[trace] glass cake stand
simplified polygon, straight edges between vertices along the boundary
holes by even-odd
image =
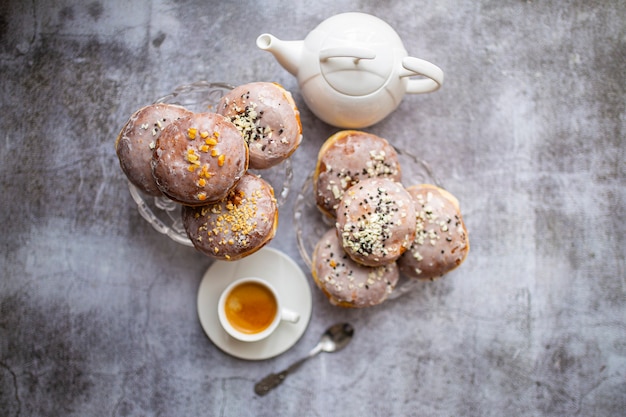
[[[311,271],[312,263],[312,255],[315,247],[320,238],[330,229],[334,227],[335,220],[324,214],[317,208],[313,186],[313,172],[307,178],[301,188],[295,202],[294,209],[294,221],[298,250],[306,265]],[[406,187],[419,184],[432,184],[443,188],[440,182],[427,162],[404,150],[394,147],[398,153],[400,165],[402,170],[402,184]],[[419,280],[401,277],[396,287],[387,299],[394,299],[410,291],[418,284]]]
[[[129,190],[141,216],[159,232],[169,237],[176,242],[191,247],[193,246],[184,229],[181,216],[181,205],[166,197],[155,197],[147,195],[128,181]],[[194,112],[214,112],[219,101],[226,93],[235,87],[229,84],[218,82],[199,81],[194,83],[179,86],[170,93],[157,99],[154,103],[163,103],[180,105]],[[293,172],[290,158],[275,166],[261,170],[249,169],[247,172],[260,176],[273,187],[279,208],[284,204],[289,193],[293,176]]]

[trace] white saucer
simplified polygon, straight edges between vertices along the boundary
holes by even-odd
[[[235,357],[250,360],[263,360],[279,355],[294,345],[304,333],[310,320],[312,309],[312,300],[311,291],[307,278],[295,262],[285,254],[278,250],[266,247],[253,254],[238,261],[229,262],[216,260],[205,273],[198,290],[198,313],[201,324],[208,337],[218,348]],[[298,323],[282,322],[273,334],[263,340],[256,342],[241,342],[228,335],[220,325],[217,313],[217,306],[220,294],[232,281],[244,277],[259,277],[267,280],[275,287],[285,307],[301,314]]]

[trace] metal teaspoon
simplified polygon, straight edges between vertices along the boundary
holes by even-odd
[[[254,390],[257,395],[262,396],[266,394],[271,390],[282,383],[288,374],[292,373],[302,365],[307,360],[315,356],[321,352],[335,352],[345,347],[350,341],[354,333],[353,327],[347,323],[337,323],[327,329],[316,346],[304,357],[291,365],[286,369],[278,373],[271,373],[255,384]]]

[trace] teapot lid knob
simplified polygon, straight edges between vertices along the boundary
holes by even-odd
[[[352,58],[356,60],[365,59],[376,59],[376,51],[370,48],[361,47],[341,46],[337,47],[329,47],[324,49],[320,51],[319,58],[321,61],[325,61],[331,58]]]

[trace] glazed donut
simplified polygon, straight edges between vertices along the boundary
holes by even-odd
[[[343,248],[350,257],[357,262],[369,266],[379,266],[393,262],[409,248],[415,237],[416,229],[416,218],[415,205],[410,195],[401,184],[386,178],[379,177],[364,179],[346,190],[339,204],[337,211],[336,229]]]
[[[316,244],[312,257],[312,275],[315,283],[329,299],[332,304],[343,307],[362,308],[380,304],[386,299],[395,287],[399,278],[399,272],[396,262],[377,267],[368,267],[353,261],[343,250],[335,230],[330,228]]]
[[[318,207],[324,214],[335,218],[337,206],[345,190],[363,178],[386,177],[397,182],[401,182],[401,171],[397,153],[387,140],[370,133],[352,130],[345,130],[336,133],[327,139],[320,149],[313,178],[314,193]]]
[[[156,143],[152,158],[152,170],[157,186],[162,193],[177,202],[188,205],[203,205],[223,199],[244,175],[248,166],[248,149],[237,128],[228,120],[220,115],[212,113],[195,113],[165,127]]]
[[[199,206],[183,206],[182,213],[183,224],[188,236],[196,249],[210,257],[217,259],[230,261],[239,259],[254,253],[265,245],[275,236],[278,220],[278,211],[277,204],[272,187],[263,179],[248,172],[237,184],[224,200],[209,205]]]
[[[145,193],[154,196],[161,196],[162,192],[158,188],[152,175],[151,160],[156,141],[165,127],[175,121],[192,114],[189,110],[177,105],[165,104],[161,103],[146,106],[136,111],[124,125],[116,139],[115,144],[116,153],[122,170],[132,184]]]
[[[290,93],[278,84],[267,82],[253,82],[236,87],[221,98],[216,111],[225,116],[237,126],[249,147],[250,159],[250,168],[257,169],[265,169],[276,165],[288,158],[297,148],[300,144],[302,139],[302,129],[299,112]]]
[[[415,201],[417,217],[417,230],[416,237],[410,248],[398,259],[398,264],[403,275],[412,278],[433,280],[456,268],[466,259],[470,247],[467,230],[461,215],[458,200],[447,191],[434,185],[422,184],[408,187],[407,190]]]

